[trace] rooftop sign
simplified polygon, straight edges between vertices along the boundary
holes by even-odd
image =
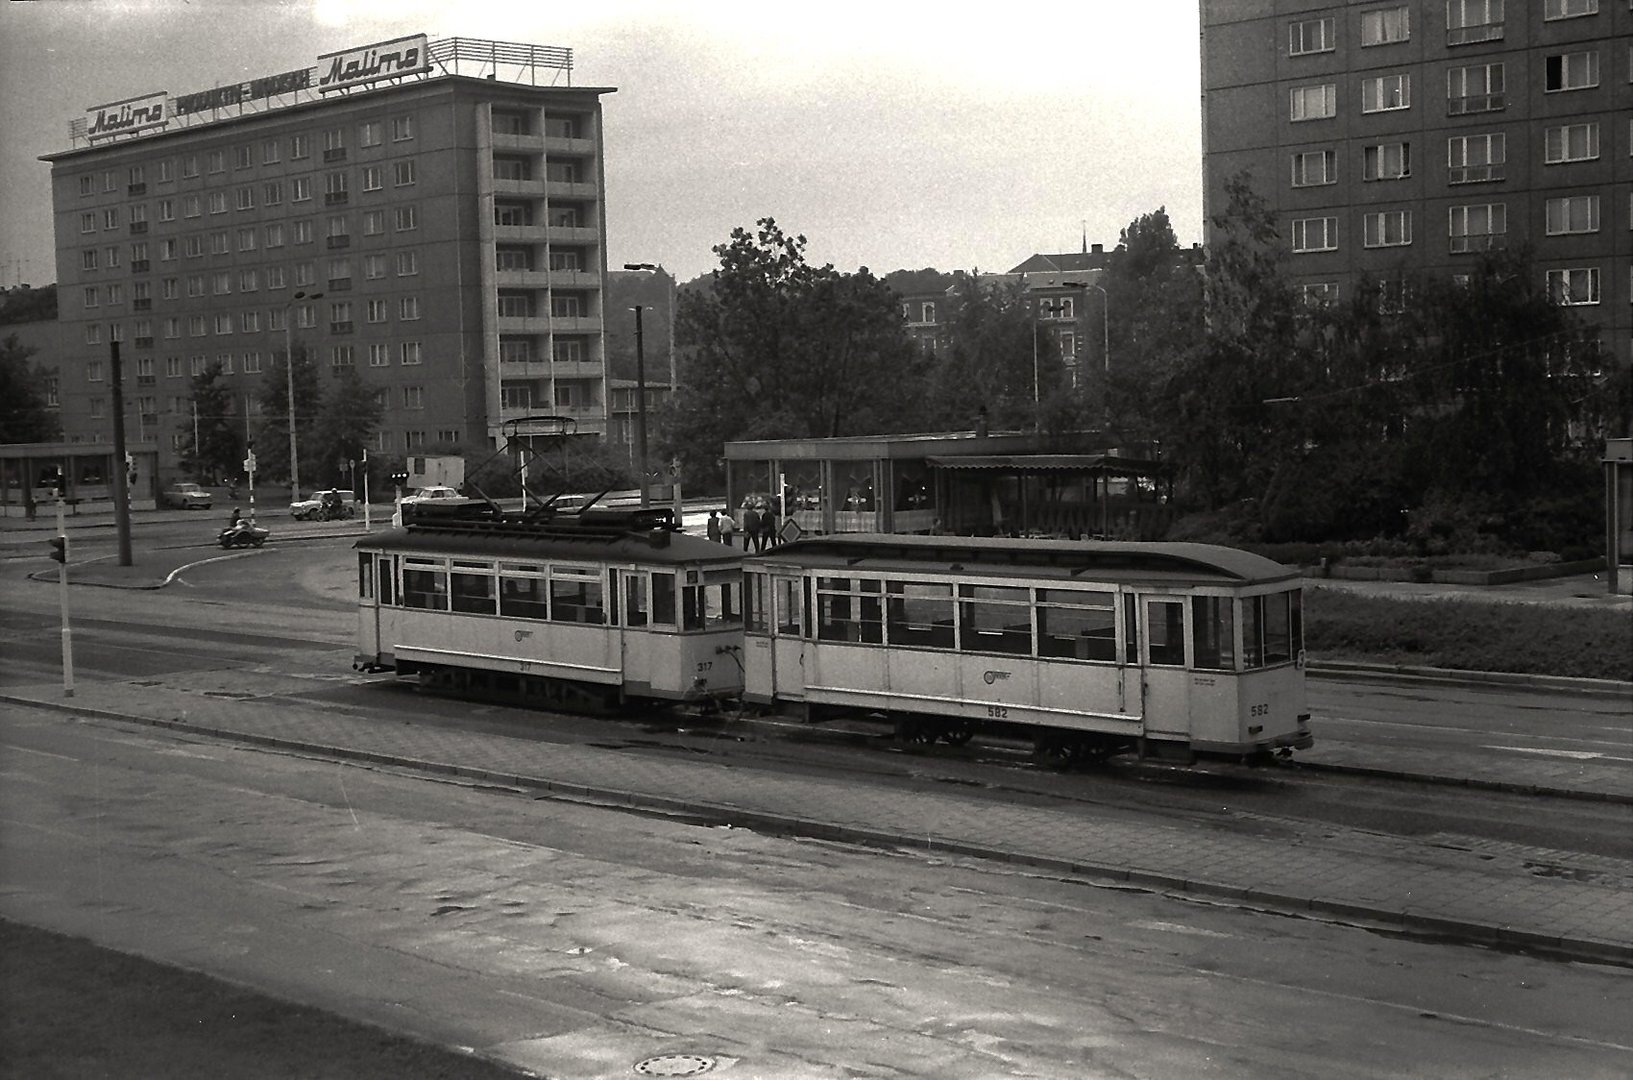
[[[446,74],[469,74],[470,67],[493,79],[502,67],[515,69],[519,76],[537,78],[537,68],[550,68],[572,72],[572,49],[455,38],[431,42],[423,33],[317,56],[314,66],[171,97],[163,91],[87,108],[83,116],[70,124],[70,139],[93,143],[165,130],[173,119],[180,123],[214,119],[218,110],[235,109],[235,114],[289,104],[270,100],[296,94],[300,100],[362,88],[384,80],[423,76],[440,69]]]

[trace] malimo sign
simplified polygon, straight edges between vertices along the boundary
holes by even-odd
[[[91,141],[167,126],[169,113],[167,93],[158,92],[110,104],[88,107],[85,114],[86,135]]]
[[[421,34],[320,56],[316,67],[319,93],[327,93],[390,78],[430,71],[428,37]]]
[[[420,34],[319,56],[317,65],[171,98],[163,91],[109,104],[88,107],[83,119],[85,137],[92,142],[166,128],[172,117],[179,118],[314,89],[326,93],[365,86],[382,80],[431,72],[428,36]]]

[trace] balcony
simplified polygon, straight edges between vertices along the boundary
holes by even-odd
[[[1506,108],[1505,93],[1498,92],[1491,94],[1449,98],[1447,105],[1448,115],[1461,115],[1492,111],[1500,111]]]
[[[133,260],[131,264],[131,269],[133,273],[144,273],[149,271],[150,267],[150,261],[145,259]]]
[[[547,188],[548,194],[555,196],[588,200],[598,200],[600,193],[597,184],[579,181],[567,181],[547,180]]]
[[[147,191],[147,186],[145,182],[129,184],[127,188],[127,196],[138,196],[145,195]]]
[[[545,234],[542,226],[532,225],[500,224],[496,223],[494,229],[494,237],[496,242],[503,243],[538,243],[544,240]]]
[[[152,386],[156,384],[156,376],[152,374],[139,374],[136,381],[138,386]]]
[[[132,300],[132,306],[134,311],[147,311],[151,310],[153,301],[150,297],[139,297]]]
[[[344,191],[338,191],[325,193],[325,206],[346,205],[349,201],[349,193]]]
[[[1461,236],[1450,236],[1449,249],[1452,254],[1461,253],[1482,252],[1506,248],[1506,234],[1473,234]]]
[[[324,150],[322,160],[327,163],[332,162],[345,161],[347,158],[347,152],[345,147],[337,147]]]
[[[493,184],[496,195],[526,196],[537,195],[542,192],[543,186],[540,181],[535,179],[501,178],[495,177]]]
[[[1502,40],[1504,36],[1504,23],[1498,22],[1447,29],[1446,45],[1452,46]]]
[[[498,329],[501,334],[540,335],[549,333],[564,334],[599,334],[602,328],[598,318],[587,316],[552,317],[540,314],[529,316],[509,316],[501,314],[498,319]]]
[[[352,243],[349,234],[341,234],[327,237],[326,242],[327,248],[331,250],[347,248]]]
[[[553,156],[562,156],[566,155],[587,157],[593,156],[596,150],[595,142],[592,138],[546,135],[543,141],[545,150]]]
[[[580,269],[553,269],[548,271],[547,282],[552,287],[563,287],[581,289],[599,287],[600,281],[599,272]]]
[[[331,334],[349,334],[353,332],[354,328],[354,322],[349,321],[331,322],[329,325],[329,330]]]
[[[1505,167],[1503,163],[1454,167],[1448,169],[1448,184],[1462,184],[1499,181],[1505,179]]]
[[[148,231],[148,223],[145,221],[132,221],[129,227],[130,233],[134,235],[146,234]]]
[[[550,284],[549,274],[543,271],[533,270],[500,269],[496,271],[496,282],[499,287],[510,288],[518,287],[545,288]]]
[[[352,278],[348,277],[332,278],[327,280],[327,286],[328,290],[337,292],[344,291],[350,291],[352,288]]]
[[[570,226],[560,226],[550,225],[548,229],[548,236],[551,242],[559,244],[574,243],[593,245],[600,244],[600,232],[596,227],[578,225]]]
[[[546,140],[541,135],[527,134],[504,134],[496,132],[492,135],[492,145],[495,150],[510,151],[526,151],[536,153],[542,153],[546,146]]]
[[[154,338],[150,336],[138,337],[134,338],[134,347],[140,349],[150,349],[154,347]]]

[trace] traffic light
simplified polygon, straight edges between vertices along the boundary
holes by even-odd
[[[67,557],[67,536],[61,535],[49,538],[51,548],[51,559],[66,565]]]
[[[404,487],[408,484],[409,475],[406,470],[397,470],[391,474],[391,479],[394,485],[400,487]]]

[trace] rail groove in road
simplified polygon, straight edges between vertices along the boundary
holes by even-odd
[[[775,833],[883,847],[929,855],[990,860],[1137,889],[1358,925],[1393,933],[1633,966],[1633,891],[1456,863],[1456,856],[1426,872],[1417,845],[1371,854],[1222,833],[1201,827],[1090,818],[1080,811],[1005,804],[944,792],[888,791],[851,782],[785,775],[765,777],[717,762],[655,761],[613,751],[326,712],[284,699],[228,702],[175,691],[93,683],[78,698],[62,699],[58,687],[38,686],[0,691],[2,700],[74,714],[138,723],[294,752],[393,767]]]

